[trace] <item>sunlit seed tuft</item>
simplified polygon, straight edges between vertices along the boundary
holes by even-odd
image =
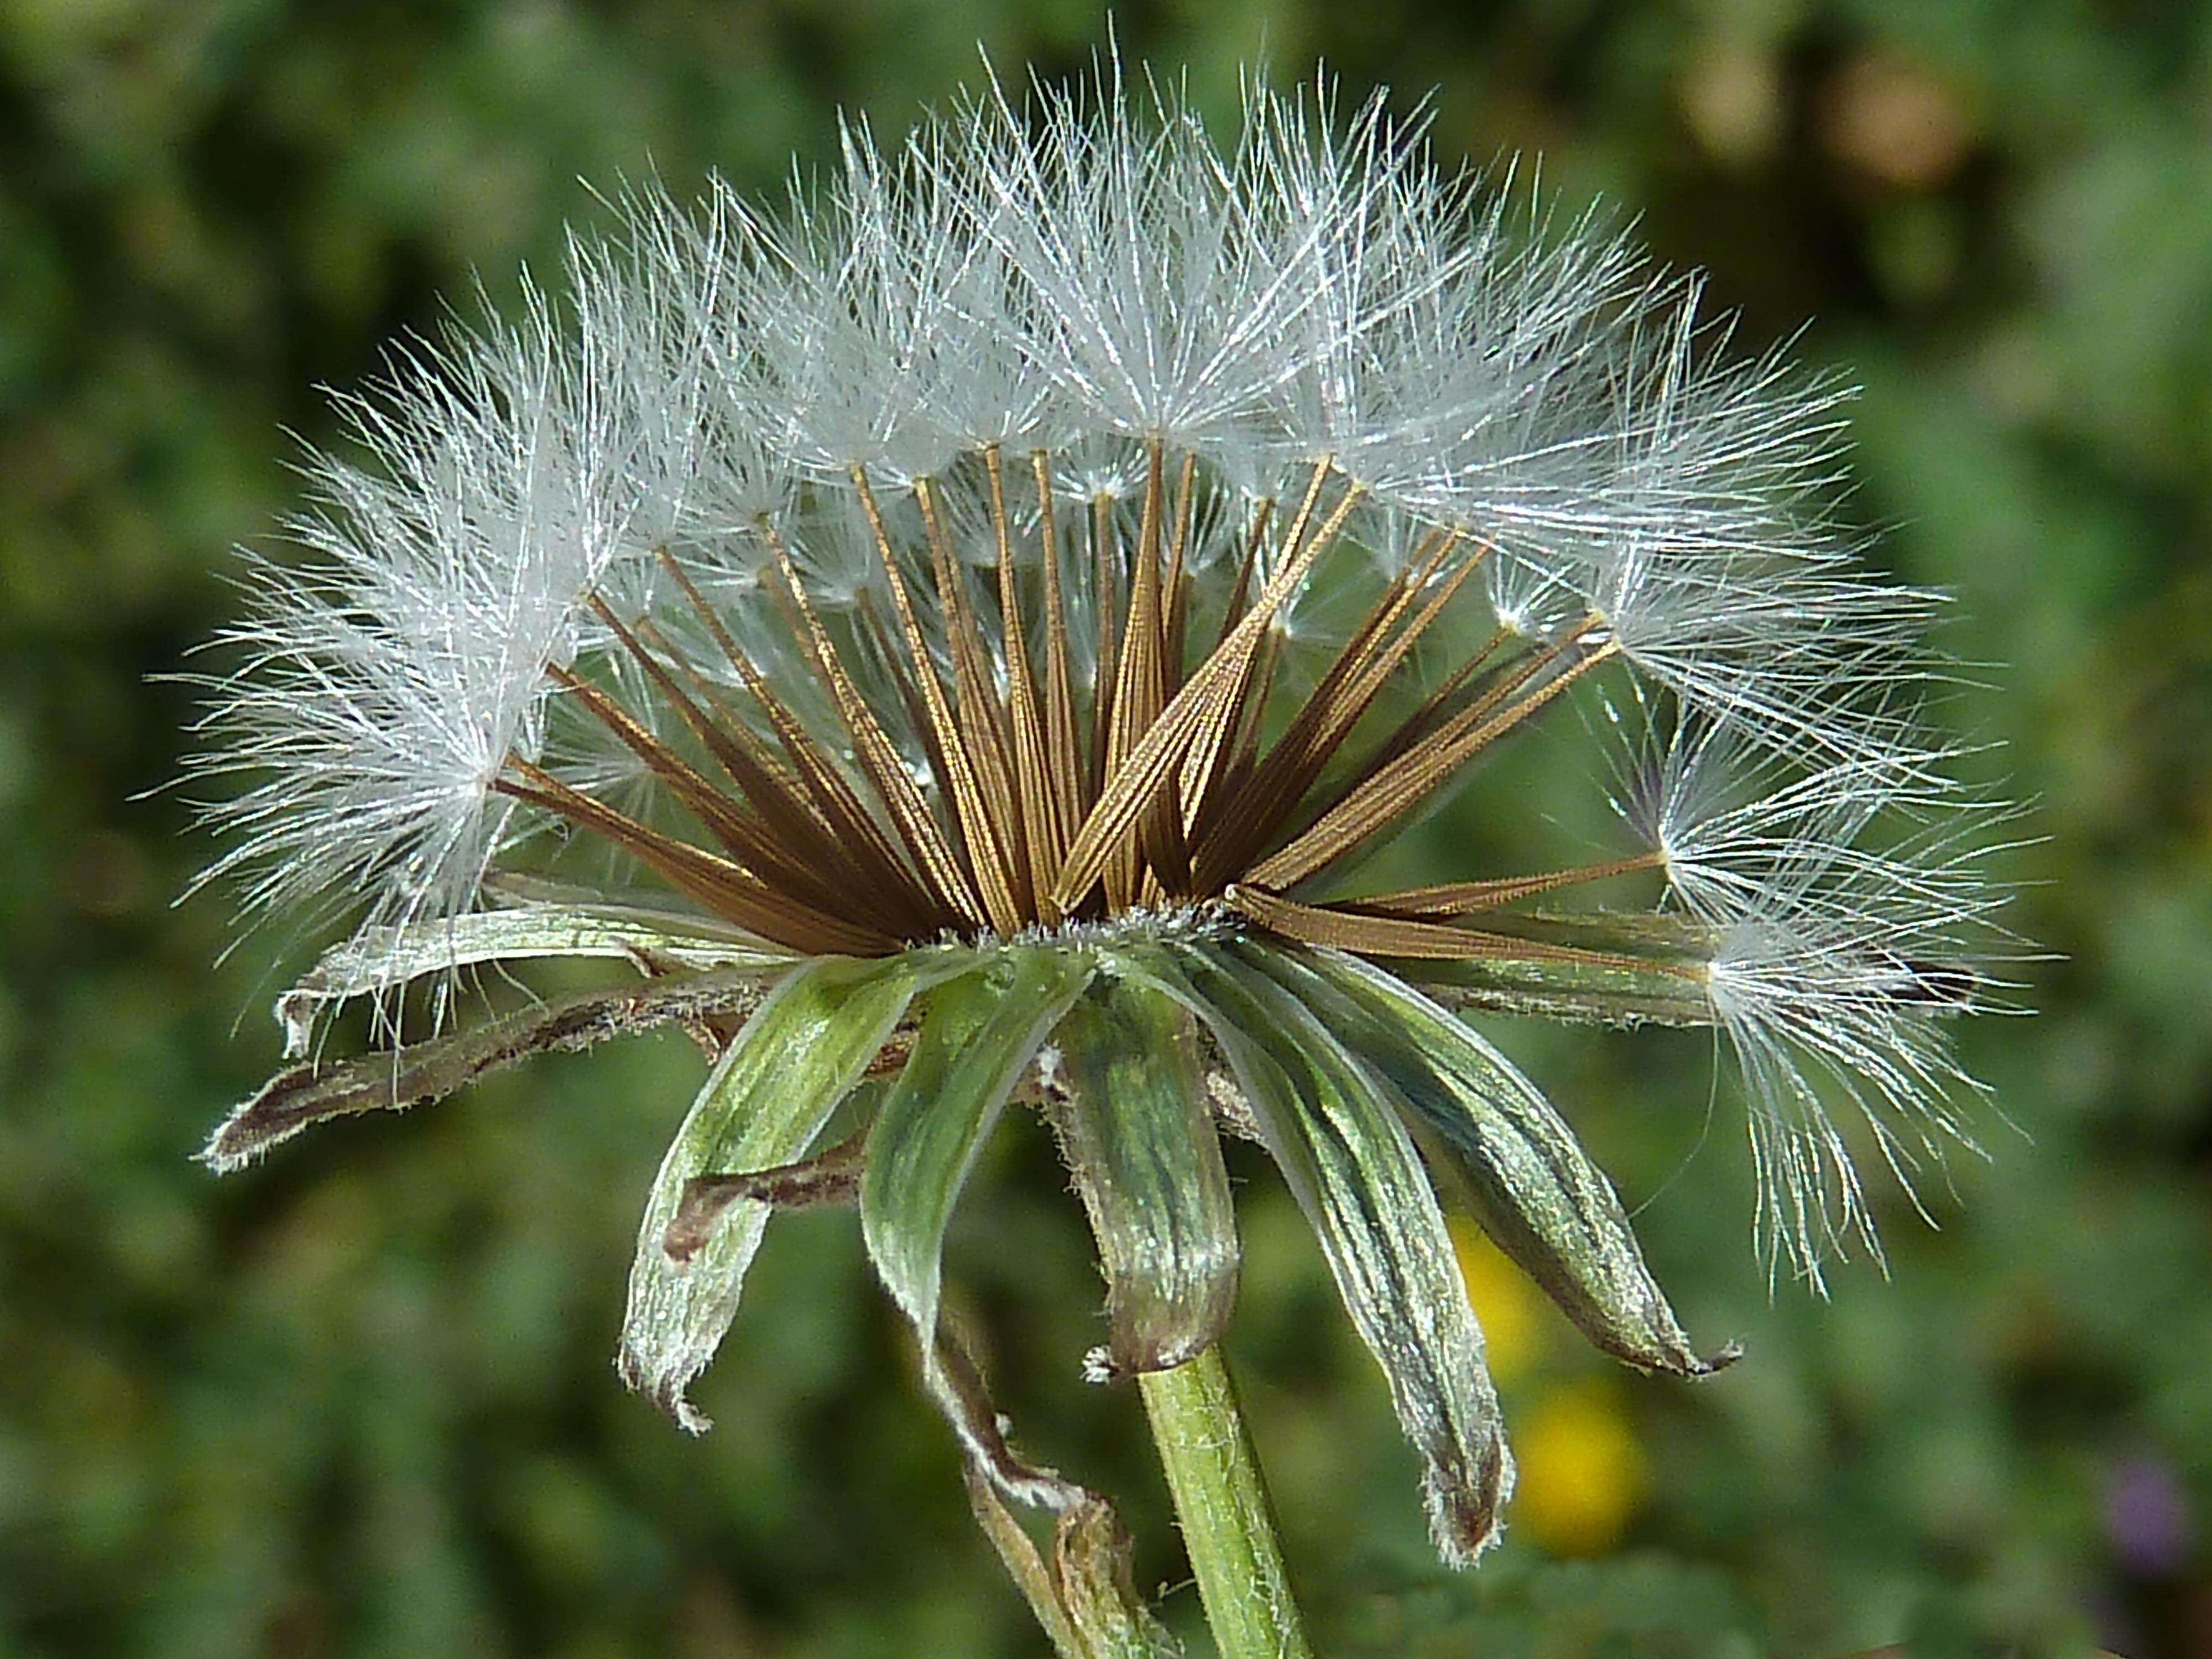
[[[1968,1136],[1978,1087],[1953,1054],[1949,1018],[1990,1006],[2008,957],[1991,842],[2008,813],[1953,781],[1965,756],[1927,724],[1944,672],[1923,642],[1938,598],[1877,577],[1838,521],[1844,387],[1732,349],[1694,277],[1663,273],[1598,215],[1559,216],[1516,176],[1440,170],[1419,118],[1250,83],[1238,129],[1218,143],[1176,86],[1129,80],[1110,58],[1092,85],[1019,97],[998,82],[891,146],[849,125],[827,180],[766,211],[717,184],[696,209],[631,190],[613,235],[572,237],[562,300],[531,288],[521,319],[398,351],[381,387],[341,401],[346,452],[310,456],[297,558],[252,557],[192,775],[230,789],[206,807],[248,916],[357,916],[362,929],[280,1006],[289,1048],[310,1053],[321,1016],[356,994],[390,1000],[438,970],[564,954],[619,958],[644,977],[366,1060],[284,1072],[218,1131],[209,1161],[233,1168],[321,1118],[432,1098],[529,1052],[678,1023],[715,1065],[656,1182],[634,1267],[623,1374],[692,1428],[685,1388],[720,1342],[770,1206],[851,1200],[981,1489],[1073,1513],[1095,1498],[1017,1457],[939,1308],[944,1229],[992,1123],[1018,1101],[1047,1111],[1102,1243],[1110,1316],[1097,1378],[1175,1368],[1207,1349],[1229,1315],[1238,1255],[1218,1134],[1257,1139],[1284,1170],[1418,1452],[1439,1551],[1462,1564],[1495,1540],[1513,1469],[1434,1182],[1450,1170],[1482,1226],[1600,1347],[1642,1369],[1702,1376],[1737,1352],[1694,1349],[1647,1268],[1621,1200],[1541,1092],[1443,1005],[1626,1025],[1656,1019],[1723,1032],[1747,1098],[1765,1252],[1814,1278],[1830,1250],[1875,1238],[1854,1153],[1869,1144],[1907,1184]],[[1468,868],[1430,886],[1377,891],[1361,866],[1513,744],[1589,735],[1614,746],[1625,844],[1540,870]],[[840,1112],[861,1121],[835,1148],[815,1145]]]

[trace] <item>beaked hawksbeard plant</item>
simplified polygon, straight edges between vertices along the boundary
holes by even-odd
[[[1460,1016],[1469,1010],[1717,1028],[1747,1101],[1764,1250],[1814,1278],[1828,1246],[1871,1236],[1849,1140],[1909,1176],[1965,1135],[1946,1018],[1981,1004],[2003,940],[1983,853],[1998,811],[1953,779],[1958,751],[1922,724],[1942,669],[1922,643],[1936,599],[1875,578],[1833,525],[1842,389],[1725,349],[1690,278],[1655,270],[1625,236],[1435,167],[1416,125],[1254,88],[1224,149],[1177,96],[1106,68],[1093,88],[1011,101],[995,85],[887,150],[853,129],[830,180],[767,214],[719,188],[696,210],[635,191],[617,236],[573,240],[564,298],[532,292],[521,321],[403,349],[386,382],[341,404],[362,463],[317,455],[295,559],[254,558],[198,773],[235,782],[209,810],[250,914],[361,921],[278,1006],[291,1065],[220,1126],[204,1157],[228,1170],[328,1117],[427,1101],[525,1054],[677,1023],[713,1060],[647,1200],[620,1352],[623,1376],[681,1421],[775,1206],[846,1200],[969,1458],[978,1510],[1063,1650],[1146,1649],[1159,1634],[1115,1577],[1111,1517],[1084,1487],[1019,1459],[939,1310],[941,1240],[965,1176],[1010,1101],[1050,1121],[1100,1246],[1110,1328],[1090,1374],[1144,1382],[1212,1618],[1296,1643],[1242,1440],[1176,1435],[1234,1419],[1216,1352],[1240,1259],[1219,1134],[1263,1146],[1305,1212],[1418,1455],[1437,1547],[1464,1564],[1496,1537],[1512,1467],[1437,1194],[1439,1179],[1602,1349],[1647,1370],[1709,1371],[1649,1273],[1620,1200],[1543,1093]],[[1358,863],[1503,743],[1540,726],[1611,750],[1620,844],[1590,860],[1373,892]],[[463,1021],[452,995],[477,966],[556,956],[626,962],[618,984]],[[323,1017],[371,998],[379,1052],[322,1060]],[[1031,1548],[1005,1498],[1060,1517],[1053,1551]]]

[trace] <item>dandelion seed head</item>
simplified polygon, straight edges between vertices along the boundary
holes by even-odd
[[[647,182],[613,201],[614,232],[570,237],[562,283],[526,283],[519,315],[402,347],[380,385],[338,399],[343,442],[311,455],[290,554],[250,556],[192,776],[224,787],[205,810],[248,915],[360,923],[278,1007],[292,1058],[340,1001],[374,995],[379,1055],[283,1071],[216,1131],[205,1159],[234,1169],[318,1119],[431,1098],[520,1054],[677,1023],[720,1060],[657,1176],[634,1264],[620,1370],[686,1428],[706,1426],[684,1393],[722,1337],[769,1206],[858,1194],[863,1240],[981,1481],[1067,1517],[1097,1498],[1021,1462],[941,1322],[943,1227],[982,1138],[1018,1091],[1045,1109],[1100,1243],[1110,1338],[1085,1361],[1097,1382],[1185,1364],[1219,1339],[1240,1257],[1221,1133],[1255,1140],[1285,1172],[1416,1454],[1439,1554],[1463,1566],[1495,1540],[1514,1469],[1432,1164],[1455,1165],[1494,1237],[1602,1349],[1644,1370],[1703,1376],[1735,1353],[1695,1350],[1645,1265],[1625,1206],[1560,1113],[1461,1016],[1486,1009],[1624,1027],[1654,1021],[1712,1029],[1747,1106],[1759,1250],[1817,1285],[1831,1255],[1881,1252],[1862,1170],[1878,1158],[1911,1202],[1984,1104],[1950,1038],[1957,1016],[2001,1006],[2003,806],[1958,781],[1968,751],[1929,719],[1948,672],[1924,642],[1940,597],[1879,578],[1842,520],[1844,385],[1735,348],[1694,276],[1657,270],[1604,212],[1559,213],[1522,173],[1440,168],[1425,113],[1250,79],[1238,122],[1209,133],[1179,83],[1128,74],[1111,53],[1073,90],[988,85],[894,144],[848,121],[833,164],[766,210],[717,185],[692,209]],[[1583,737],[1613,746],[1626,851],[1377,892],[1368,857],[1481,773],[1498,744]],[[643,979],[404,1043],[404,1009],[447,1015],[475,969],[548,955],[615,958]],[[872,1098],[850,1139],[811,1150],[860,1087]]]
[[[1668,915],[1705,930],[1704,991],[1747,1079],[1772,1245],[1802,1266],[1863,1226],[1864,1207],[1833,1108],[1856,1103],[1884,1157],[1908,1175],[1954,1133],[1960,1076],[1939,1022],[1982,997],[1976,964],[2003,955],[1980,836],[1997,813],[1948,781],[1960,752],[1928,735],[1923,712],[1943,670],[1923,643],[1939,597],[1875,577],[1838,521],[1846,386],[1735,349],[1695,277],[1657,270],[1603,212],[1558,213],[1523,173],[1440,168],[1423,112],[1251,80],[1239,122],[1217,138],[1176,83],[1127,74],[1111,55],[1074,90],[989,83],[896,144],[847,123],[834,164],[771,211],[718,184],[693,208],[646,182],[617,198],[614,233],[571,236],[559,298],[528,285],[520,317],[403,349],[381,388],[340,398],[345,444],[306,464],[313,504],[288,527],[298,556],[252,558],[194,775],[231,788],[207,810],[251,915],[351,913],[368,929],[453,917],[481,905],[493,869],[564,856],[571,831],[781,951],[865,954],[945,938],[1039,939],[1206,906],[1313,945],[1419,960],[1475,951],[1483,907],[1633,867],[1663,872]],[[1624,675],[1664,718],[1638,742],[1617,796],[1638,859],[1361,910],[1303,897],[1427,805],[1483,751],[1592,675]]]

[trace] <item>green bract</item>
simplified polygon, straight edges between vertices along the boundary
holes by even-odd
[[[511,1025],[584,1043],[658,1018],[731,1019],[741,1015],[656,1176],[641,1225],[621,1352],[624,1377],[691,1430],[708,1427],[684,1395],[732,1324],[746,1273],[776,1206],[857,1200],[870,1258],[921,1341],[927,1376],[981,1471],[1011,1497],[1066,1510],[1080,1490],[1013,1460],[972,1385],[948,1373],[938,1316],[944,1234],[983,1140],[1014,1099],[1046,1113],[1097,1233],[1108,1283],[1109,1339],[1086,1365],[1095,1381],[1169,1370],[1217,1340],[1234,1304],[1239,1248],[1219,1141],[1222,1123],[1266,1147],[1312,1224],[1348,1311],[1388,1378],[1400,1419],[1423,1464],[1436,1539],[1448,1560],[1469,1560],[1495,1536],[1512,1471],[1475,1322],[1459,1278],[1431,1169],[1598,1345],[1635,1366],[1695,1376],[1734,1356],[1698,1359],[1649,1273],[1614,1191],[1536,1088],[1456,1018],[1407,982],[1358,957],[1281,939],[1226,914],[1146,915],[1052,939],[927,945],[883,957],[759,962],[653,916],[532,907],[488,913],[456,936],[486,957],[618,952],[658,967],[642,988],[583,996],[409,1050],[399,1076],[374,1057],[318,1076],[289,1073],[239,1110],[210,1143],[210,1160],[234,1167],[319,1118],[434,1097],[532,1046],[492,1040]],[[428,939],[341,946],[279,1008],[295,1021],[307,996],[333,1000],[441,969]],[[842,1107],[858,1127],[835,1146],[818,1144]]]

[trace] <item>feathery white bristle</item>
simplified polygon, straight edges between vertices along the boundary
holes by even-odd
[[[249,614],[220,641],[246,659],[240,671],[216,681],[209,722],[225,745],[195,758],[193,776],[246,776],[246,790],[206,810],[235,842],[203,879],[240,870],[249,914],[367,900],[371,924],[465,908],[508,830],[509,812],[487,787],[511,752],[534,757],[540,745],[549,665],[574,654],[575,608],[622,547],[603,429],[579,415],[572,368],[544,303],[534,295],[521,327],[402,354],[383,392],[342,402],[352,437],[380,463],[374,474],[325,454],[311,457],[307,477],[321,505],[289,526],[313,562],[296,566],[254,558],[245,578]]]
[[[1954,752],[1930,750],[1910,765],[1846,759],[1806,769],[1757,752],[1728,726],[1686,721],[1647,741],[1615,799],[1623,816],[1661,856],[1673,900],[1714,933],[1707,989],[1750,1094],[1752,1138],[1764,1201],[1761,1245],[1817,1282],[1820,1257],[1853,1238],[1880,1252],[1835,1107],[1856,1110],[1908,1193],[1915,1175],[1941,1163],[1947,1148],[1975,1146],[1959,1105],[1981,1091],[1954,1056],[1944,1017],[1991,1005],[1985,969],[2022,952],[1996,918],[2008,896],[1990,878],[1988,829],[2007,811],[1938,780]]]

